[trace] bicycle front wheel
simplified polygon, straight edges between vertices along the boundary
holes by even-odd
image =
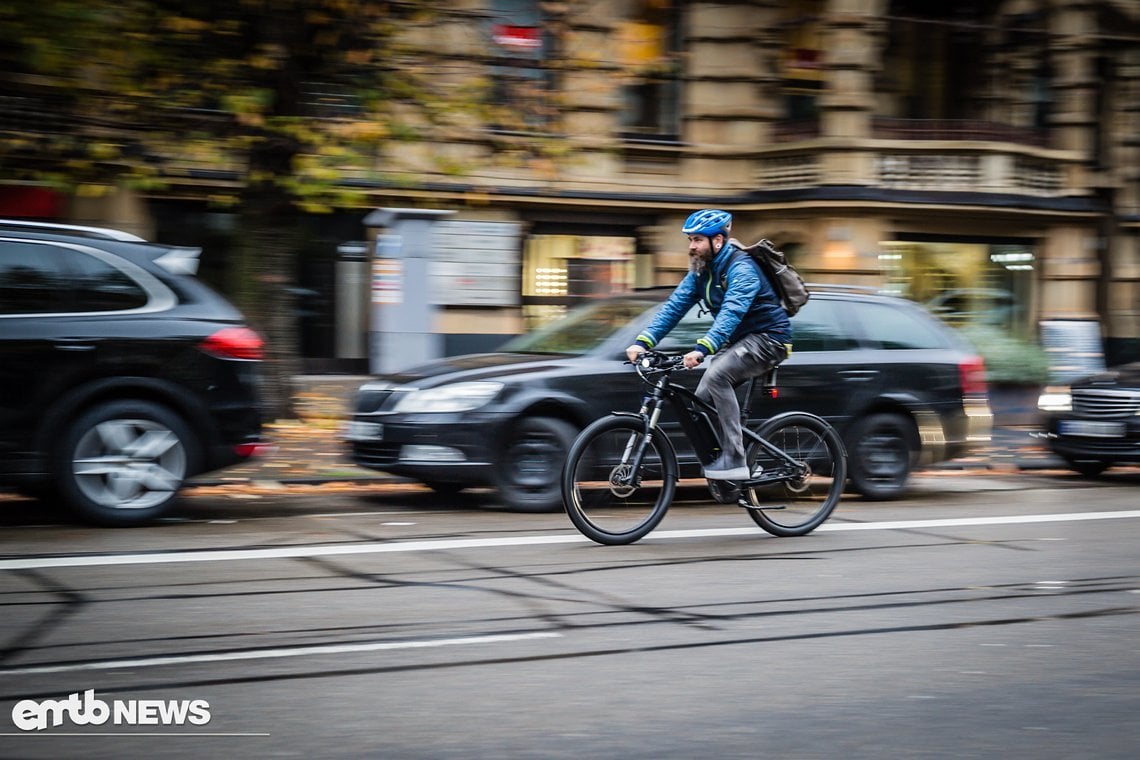
[[[828,518],[840,499],[846,479],[846,452],[840,437],[831,425],[815,415],[792,413],[772,419],[759,428],[758,435],[790,456],[797,463],[795,468],[754,442],[748,449],[747,458],[750,471],[757,475],[762,467],[764,474],[774,477],[784,473],[788,476],[772,483],[746,489],[745,497],[753,506],[748,511],[753,520],[768,533],[783,537],[805,535],[819,526]]]
[[[582,534],[601,544],[614,545],[633,543],[648,534],[663,519],[675,492],[677,476],[677,462],[671,447],[660,431],[646,433],[643,421],[636,417],[610,416],[599,420],[584,429],[572,445],[563,471],[562,484],[563,501],[570,520]]]

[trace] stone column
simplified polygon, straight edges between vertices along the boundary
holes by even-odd
[[[886,10],[886,0],[828,0],[823,23],[824,47],[824,89],[821,101],[821,135],[840,143],[856,141],[872,137],[872,119],[875,102],[873,83],[875,72],[881,64],[880,35],[882,23],[879,18]],[[841,145],[824,155],[824,180],[826,184],[865,185],[874,183],[874,155],[870,152],[845,149]]]
[[[766,72],[757,41],[760,20],[771,16],[765,2],[758,9],[747,3],[693,2],[685,5],[684,18],[686,73],[682,111],[684,115],[683,136],[688,146],[681,174],[696,186],[720,193],[731,193],[751,190],[754,185],[752,163],[740,160],[740,156],[762,144],[767,137],[770,114],[763,103],[757,81],[763,81]]]
[[[872,185],[877,183],[875,153],[861,144],[873,136],[872,122],[876,101],[874,91],[875,72],[881,67],[883,22],[880,17],[886,13],[887,0],[827,0],[822,25],[824,48],[823,64],[824,88],[820,102],[821,136],[829,145],[822,153],[822,185]],[[863,284],[876,283],[880,276],[877,255],[883,234],[881,220],[874,217],[836,217],[821,220],[811,247],[820,254],[813,263],[814,275],[819,281]]]
[[[1097,89],[1096,60],[1098,52],[1096,39],[1097,21],[1095,4],[1089,0],[1057,0],[1055,10],[1050,16],[1049,27],[1052,37],[1050,53],[1053,63],[1054,76],[1053,87],[1055,101],[1051,121],[1053,147],[1065,150],[1078,151],[1090,161],[1093,157],[1097,125]]]
[[[1041,319],[1099,319],[1097,308],[1096,287],[1101,271],[1096,248],[1098,241],[1093,230],[1087,227],[1074,225],[1050,227],[1042,244],[1043,264],[1041,302]]]
[[[1114,92],[1116,100],[1112,105],[1112,160],[1110,166],[1117,190],[1114,194],[1115,233],[1108,242],[1109,269],[1113,278],[1107,285],[1107,333],[1106,356],[1112,362],[1140,361],[1140,46],[1116,50]]]
[[[1055,0],[1047,22],[1050,35],[1049,53],[1053,72],[1052,89],[1054,100],[1049,124],[1051,147],[1076,153],[1080,161],[1073,167],[1077,174],[1070,179],[1070,187],[1091,189],[1097,127],[1096,8],[1092,0]],[[1049,228],[1042,244],[1041,318],[1102,320],[1098,295],[1100,281],[1104,274],[1101,257],[1104,242],[1094,223],[1087,225],[1060,225]]]

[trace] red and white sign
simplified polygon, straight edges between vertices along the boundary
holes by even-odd
[[[535,51],[542,47],[542,28],[499,24],[493,27],[493,40],[500,46],[517,50]]]

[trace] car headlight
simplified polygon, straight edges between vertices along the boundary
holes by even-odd
[[[1070,389],[1067,387],[1046,387],[1039,396],[1038,403],[1039,410],[1049,412],[1064,412],[1072,410],[1072,402]]]
[[[401,413],[450,412],[469,411],[483,406],[492,400],[504,385],[497,382],[464,382],[433,388],[414,391],[401,398],[395,406],[392,412]]]

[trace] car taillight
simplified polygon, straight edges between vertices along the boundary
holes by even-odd
[[[960,361],[958,366],[962,391],[963,395],[984,395],[987,391],[986,376],[984,360],[979,355]]]
[[[264,344],[260,336],[254,330],[244,327],[230,327],[222,329],[203,340],[198,346],[202,351],[221,358],[232,359],[257,360],[263,359],[264,354],[263,350]]]

